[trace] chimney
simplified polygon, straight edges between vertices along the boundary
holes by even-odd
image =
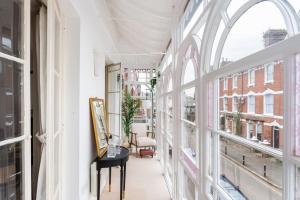
[[[287,31],[283,29],[269,29],[268,31],[263,34],[264,44],[265,47],[267,47],[276,43],[280,41],[284,40],[287,35]]]

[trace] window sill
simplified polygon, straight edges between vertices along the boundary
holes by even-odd
[[[269,80],[271,81],[266,81],[264,82],[265,86],[267,84],[273,84],[274,82],[274,80]]]

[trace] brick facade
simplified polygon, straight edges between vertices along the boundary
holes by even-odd
[[[219,98],[220,120],[221,129],[241,136],[254,141],[263,142],[272,147],[279,148],[281,149],[283,145],[283,66],[282,61],[278,61],[261,66],[250,69],[250,70],[224,77],[219,80]],[[268,69],[273,69],[270,77],[273,77],[272,81],[266,82],[267,71],[267,67],[268,65]],[[250,112],[249,105],[249,98],[253,98],[255,102],[252,106],[255,112]],[[249,76],[252,70],[255,71],[251,74],[255,74],[253,84],[250,84]],[[224,110],[224,98],[227,98],[227,110]],[[238,119],[241,123],[240,128],[236,128]],[[236,112],[234,109],[234,98],[236,98],[236,108]],[[271,109],[273,112],[267,114],[266,111]],[[225,80],[227,80],[227,87],[224,88]],[[251,133],[251,127],[253,127],[253,132]],[[266,100],[266,98],[272,99],[274,100]],[[268,107],[266,102],[274,102],[272,103],[268,103]],[[257,128],[261,126],[261,131]]]

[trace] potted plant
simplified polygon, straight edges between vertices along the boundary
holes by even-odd
[[[128,147],[129,146],[129,142],[128,142],[131,136],[131,133],[133,121],[134,117],[141,105],[141,103],[140,99],[134,99],[128,91],[125,91],[123,95],[122,108],[122,123],[124,132],[126,137],[125,138],[124,143],[123,145]]]

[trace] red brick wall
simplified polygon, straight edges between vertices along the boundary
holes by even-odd
[[[222,97],[226,95],[228,98],[228,112],[232,112],[232,103],[233,99],[232,96],[233,94],[242,95],[247,95],[251,91],[255,93],[264,93],[267,89],[272,90],[276,92],[283,91],[283,67],[282,62],[277,62],[274,66],[274,75],[272,83],[265,83],[265,71],[264,66],[256,67],[255,70],[255,82],[254,86],[248,86],[248,71],[238,74],[238,79],[237,88],[233,88],[233,75],[226,77],[228,82],[227,90],[224,90],[224,78],[219,81],[220,88],[219,89],[220,96]],[[264,95],[255,95],[255,114],[259,114],[263,116],[256,117],[259,119],[255,119],[255,115],[248,114],[246,115],[242,115],[242,136],[245,137],[247,136],[247,124],[249,120],[253,121],[254,125],[254,131],[253,135],[256,136],[256,120],[265,123],[271,123],[275,121],[280,125],[283,125],[283,120],[269,116],[264,116]],[[274,94],[274,115],[283,117],[283,94]],[[272,146],[273,140],[273,127],[265,124],[263,128],[262,140],[268,140]],[[248,113],[248,101],[247,96],[244,96],[244,103],[239,107],[241,108],[240,112],[244,113]],[[280,131],[280,148],[283,144],[283,130],[281,127]],[[231,117],[227,117],[228,128],[233,129],[232,124]],[[221,97],[219,100],[220,110],[223,110],[223,100]]]

